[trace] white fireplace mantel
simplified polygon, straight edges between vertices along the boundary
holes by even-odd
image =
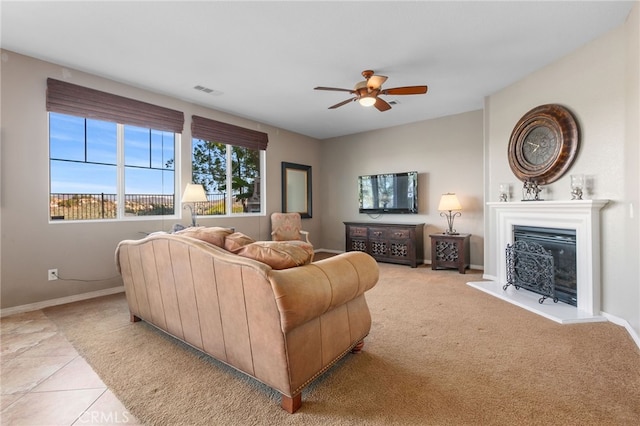
[[[607,204],[609,200],[573,200],[569,201],[533,201],[511,202],[488,202],[489,211],[488,254],[486,262],[490,263],[485,269],[496,274],[490,277],[491,281],[468,283],[472,286],[539,314],[562,323],[603,320],[600,309],[600,275],[600,210]],[[555,303],[548,299],[542,304],[536,303],[540,296],[523,289],[517,290],[511,286],[505,290],[501,289],[506,282],[506,246],[513,243],[513,227],[519,225],[576,230],[577,308],[561,302]]]

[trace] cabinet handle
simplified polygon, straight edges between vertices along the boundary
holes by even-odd
[[[381,236],[382,234],[383,233],[379,231],[375,231],[372,233],[376,236]]]

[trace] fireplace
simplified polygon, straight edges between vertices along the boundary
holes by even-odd
[[[489,281],[467,283],[492,295],[558,322],[563,323],[598,321],[606,321],[601,315],[600,296],[600,210],[607,204],[609,200],[569,200],[563,201],[491,202],[487,203],[485,254],[485,272],[483,277]],[[507,246],[514,243],[514,230],[517,226],[562,229],[575,232],[576,294],[575,304],[561,303],[538,303],[539,295],[526,291],[519,291],[512,287],[502,290],[507,281],[507,264],[505,252]]]
[[[508,267],[507,278],[508,284],[523,287],[543,295],[539,302],[544,303],[545,298],[550,297],[555,302],[560,301],[577,307],[576,239],[576,230],[541,227],[536,227],[516,225],[513,230],[514,245],[507,249],[507,263]]]

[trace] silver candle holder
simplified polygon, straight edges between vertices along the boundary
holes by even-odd
[[[506,202],[509,200],[510,188],[510,184],[506,183],[502,183],[500,184],[499,185],[499,201],[502,202]]]
[[[570,175],[571,183],[571,192],[572,200],[582,200],[584,185],[584,175],[580,174]]]

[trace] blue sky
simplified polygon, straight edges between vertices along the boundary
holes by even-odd
[[[72,160],[74,161],[50,161],[51,193],[116,193],[117,179],[117,124],[108,122],[86,119],[86,147],[85,143],[85,119],[56,113],[50,113],[50,158]],[[173,166],[169,169],[165,168],[166,162],[174,158],[174,133],[158,131],[127,125],[124,129],[125,166],[125,193],[130,194],[173,194],[174,190],[173,181],[174,177]]]

